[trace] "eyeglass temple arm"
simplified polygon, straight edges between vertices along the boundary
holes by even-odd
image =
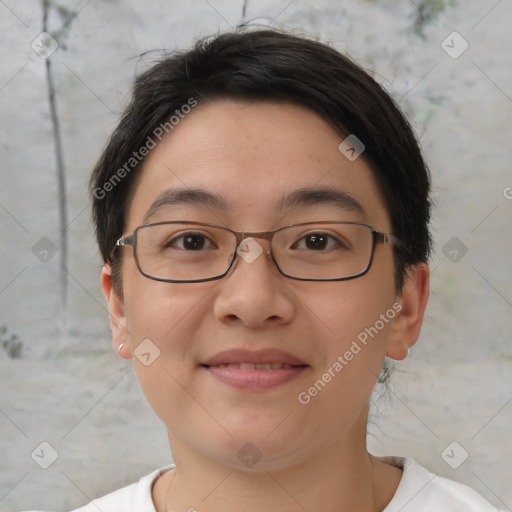
[[[129,245],[134,247],[135,245],[135,236],[136,235],[132,234],[131,235],[123,236],[119,238],[116,242],[116,247],[119,246],[125,246]]]
[[[398,246],[402,246],[403,244],[402,243],[395,235],[378,231],[374,231],[376,238],[377,241],[384,244],[393,244]]]

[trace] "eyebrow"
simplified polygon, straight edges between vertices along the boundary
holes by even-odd
[[[366,216],[365,210],[355,198],[346,192],[330,187],[314,187],[312,188],[301,188],[282,198],[277,205],[278,212],[288,209],[321,205],[332,205],[344,212],[351,212]],[[158,211],[168,206],[173,206],[183,204],[200,204],[217,210],[226,211],[230,209],[229,203],[220,195],[197,188],[179,188],[177,189],[167,189],[157,196],[145,214],[143,223],[147,223]]]
[[[222,196],[201,189],[193,188],[180,188],[178,189],[167,189],[157,196],[145,214],[143,222],[146,223],[161,209],[167,206],[172,206],[182,204],[201,204],[219,210],[228,210],[228,204]]]
[[[348,193],[332,187],[314,187],[312,188],[306,188],[298,189],[282,199],[278,205],[278,210],[321,205],[330,205],[336,207],[344,212],[351,212],[366,216],[366,212],[362,206],[353,196]]]

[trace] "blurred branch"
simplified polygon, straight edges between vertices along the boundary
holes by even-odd
[[[52,128],[56,162],[57,180],[57,193],[59,216],[60,248],[59,287],[59,291],[61,306],[61,321],[64,323],[66,315],[68,279],[66,270],[68,250],[66,226],[67,226],[67,207],[66,184],[62,142],[60,126],[57,110],[55,89],[53,81],[53,77],[51,60],[49,57],[46,61],[46,77],[48,92],[49,107],[52,123]],[[50,6],[50,0],[43,0],[43,31],[47,33],[47,26],[48,14]]]
[[[426,26],[430,24],[437,26],[435,22],[441,13],[445,10],[447,6],[453,6],[456,4],[455,0],[428,0],[412,1],[410,2],[415,6],[417,11],[413,29],[416,34],[417,35],[424,39],[426,38],[424,31]]]

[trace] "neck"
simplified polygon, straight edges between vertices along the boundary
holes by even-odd
[[[372,459],[364,443],[356,449],[344,451],[330,447],[309,460],[282,469],[252,470],[241,471],[237,468],[217,463],[184,446],[174,447],[175,469],[163,475],[155,485],[153,491],[154,504],[158,512],[173,512],[179,510],[205,512],[222,510],[223,512],[273,510],[288,512],[300,510],[330,512],[375,512],[384,508],[393,495],[402,473],[397,469]]]

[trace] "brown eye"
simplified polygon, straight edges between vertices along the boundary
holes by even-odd
[[[324,234],[312,234],[304,237],[306,248],[314,250],[321,250],[326,248],[328,243],[328,236]]]
[[[342,249],[347,247],[335,237],[326,233],[318,232],[314,232],[302,236],[301,238],[296,241],[292,248],[295,249],[311,251],[324,252],[336,249]]]
[[[199,250],[203,248],[205,244],[205,237],[201,235],[193,234],[195,235],[188,235],[183,237],[183,247],[188,250]]]
[[[203,249],[211,249],[213,246],[212,242],[204,235],[200,233],[186,233],[178,236],[175,236],[167,240],[163,245],[164,248],[170,248],[179,249],[187,251],[199,251]]]

